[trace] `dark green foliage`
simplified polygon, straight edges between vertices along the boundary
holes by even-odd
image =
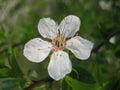
[[[16,60],[17,60],[14,53],[12,49],[10,48],[8,51],[7,57],[8,55],[8,61],[11,67],[12,71],[15,76],[21,77],[23,74],[18,65]]]
[[[0,0],[0,90],[62,90],[116,90],[120,90],[120,0]],[[79,17],[81,21],[81,24],[79,32],[77,32],[78,35],[91,41],[94,43],[94,47],[92,51],[91,55],[88,60],[83,61],[78,59],[70,52],[69,53],[73,68],[71,73],[69,74],[62,80],[54,83],[52,79],[48,77],[47,68],[49,61],[49,57],[42,63],[38,63],[38,64],[30,62],[23,56],[23,52],[24,44],[30,40],[34,38],[38,37],[42,38],[38,31],[37,26],[40,18],[47,17],[51,17],[59,24],[62,19],[69,14],[73,14]],[[107,10],[100,7],[99,2],[101,1],[110,2],[112,3],[111,8]]]

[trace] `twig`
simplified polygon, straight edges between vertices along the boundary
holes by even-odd
[[[53,80],[53,79],[49,77],[44,79],[43,79],[39,81],[32,81],[32,84],[28,87],[23,90],[33,90],[34,88],[43,84],[46,82],[52,82]]]
[[[102,46],[103,48],[104,42],[103,41],[99,43],[92,51],[92,53],[97,53],[100,49]]]

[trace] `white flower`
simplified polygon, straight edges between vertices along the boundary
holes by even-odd
[[[114,36],[110,38],[109,41],[111,44],[115,44],[116,42],[116,36]]]
[[[42,62],[49,54],[52,49],[54,51],[52,55],[51,56],[50,62],[48,66],[48,72],[51,77],[56,80],[62,79],[65,75],[71,72],[72,68],[71,62],[69,57],[67,53],[64,51],[62,51],[66,48],[69,50],[79,59],[85,60],[86,59],[90,56],[91,51],[93,47],[93,43],[89,41],[82,38],[83,37],[75,36],[74,38],[75,33],[79,30],[80,24],[80,19],[76,16],[72,15],[68,15],[70,16],[65,17],[62,21],[59,26],[55,23],[55,21],[49,18],[46,18],[40,19],[38,26],[39,33],[43,36],[42,37],[51,39],[53,41],[49,42],[45,41],[40,38],[35,38],[31,40],[25,45],[24,50],[24,56],[29,60],[33,62]],[[72,37],[70,40],[66,40],[66,38],[69,38]]]
[[[102,0],[100,1],[99,2],[100,7],[104,10],[110,10],[112,6],[112,2],[111,1],[107,2],[106,2]]]

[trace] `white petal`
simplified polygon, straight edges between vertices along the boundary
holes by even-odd
[[[51,47],[51,43],[50,43],[39,38],[35,38],[29,41],[29,42],[25,44],[24,49],[24,56],[29,60],[33,62],[40,62],[44,60],[48,55],[50,53]]]
[[[56,80],[60,80],[61,79],[67,74],[71,72],[72,67],[71,62],[67,53],[62,51],[59,51],[55,52],[52,54],[50,62],[48,66],[48,72],[51,77]]]
[[[82,37],[77,36],[75,37],[74,37],[67,41],[67,46],[66,44],[67,49],[71,50],[72,53],[78,58],[83,60],[89,58],[91,51],[93,47],[93,43],[87,40],[82,38]]]
[[[79,30],[80,24],[81,23],[79,18],[78,17],[73,15],[68,15],[70,16],[65,17],[60,24],[59,27],[60,32],[64,38],[69,37],[70,37],[74,36],[77,31]]]
[[[47,38],[52,39],[56,37],[58,32],[58,26],[55,22],[55,21],[49,18],[42,18],[44,19],[40,19],[38,26],[39,33],[45,38]]]
[[[112,6],[112,2],[110,1],[106,2],[102,0],[100,1],[99,2],[100,7],[104,10],[110,10]]]

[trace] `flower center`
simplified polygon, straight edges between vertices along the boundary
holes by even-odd
[[[65,48],[66,44],[65,40],[64,39],[61,35],[58,35],[57,37],[52,40],[52,45],[55,50],[63,50]]]

